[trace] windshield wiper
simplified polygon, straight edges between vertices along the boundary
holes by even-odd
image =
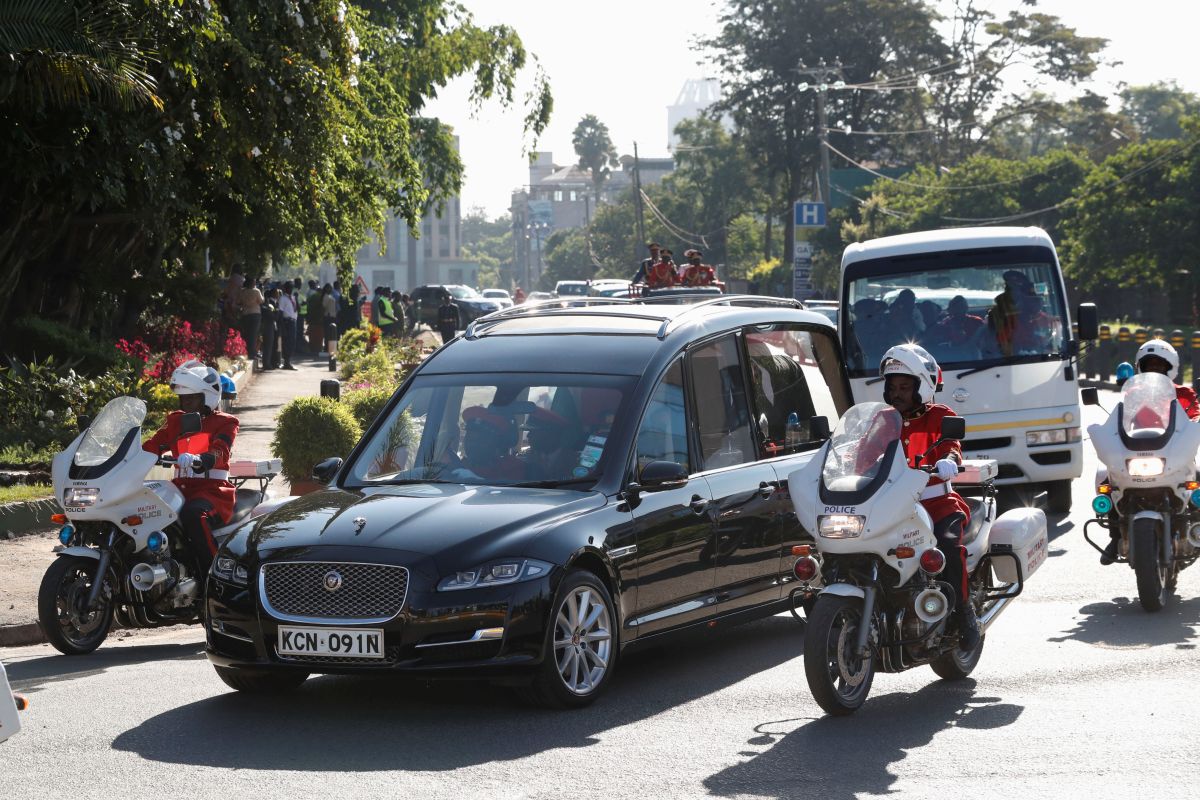
[[[1055,360],[1061,360],[1064,356],[1060,353],[1044,353],[1002,357],[991,361],[985,365],[975,367],[955,375],[957,379],[991,369],[998,366],[1012,365],[1024,363],[1034,363]]]
[[[596,478],[574,478],[576,479],[558,480],[550,480],[532,481],[510,484],[508,486],[523,488],[556,488],[564,486],[587,483],[594,483]]]

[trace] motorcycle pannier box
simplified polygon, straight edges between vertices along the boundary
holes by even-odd
[[[981,484],[985,481],[995,479],[998,473],[998,465],[994,459],[966,459],[961,463],[959,475],[952,480],[954,484]]]
[[[993,555],[992,568],[996,579],[1002,583],[1015,583],[1018,577],[1013,559],[999,553],[1010,552],[1015,554],[1020,563],[1023,576],[1026,580],[1045,562],[1048,546],[1045,512],[1036,508],[1021,508],[1008,511],[999,517],[993,525],[990,535],[990,548]]]
[[[231,477],[245,477],[249,478],[262,477],[273,477],[281,472],[281,459],[269,459],[260,461],[242,460],[230,462],[229,471]]]

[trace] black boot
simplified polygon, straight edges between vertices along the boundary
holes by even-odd
[[[1113,537],[1103,551],[1100,557],[1100,561],[1101,565],[1109,565],[1115,563],[1118,557],[1119,538]]]
[[[960,603],[956,613],[959,632],[959,643],[962,650],[969,651],[974,650],[979,644],[981,633],[979,621],[973,603],[965,601]]]

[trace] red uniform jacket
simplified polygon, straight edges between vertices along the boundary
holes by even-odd
[[[660,261],[652,266],[647,273],[646,278],[647,283],[650,288],[666,288],[677,284],[678,276],[671,264]]]
[[[683,272],[681,279],[682,283],[689,286],[695,286],[710,285],[715,278],[715,272],[711,266],[702,264],[700,265],[689,265]]]
[[[1177,400],[1184,409],[1189,419],[1194,420],[1200,417],[1200,407],[1196,392],[1191,387],[1187,386],[1175,385]]]
[[[236,489],[227,479],[231,452],[239,425],[236,417],[217,411],[202,417],[202,431],[190,436],[190,447],[187,440],[180,442],[180,427],[183,411],[173,411],[168,416],[165,426],[143,445],[143,449],[156,455],[167,453],[177,456],[184,452],[199,454],[209,451],[216,459],[211,473],[193,473],[198,477],[176,477],[173,481],[187,499],[205,499],[213,504],[213,514],[226,522],[232,517],[236,498]]]
[[[956,416],[949,407],[934,403],[927,403],[914,416],[903,420],[902,442],[910,467],[916,466],[916,459],[924,454],[939,437],[941,420],[946,416]],[[964,530],[970,518],[969,508],[960,495],[953,491],[921,501],[934,523],[959,510],[965,515]],[[957,460],[961,462],[961,447],[959,441],[949,441],[943,443],[921,461],[921,466],[930,466],[938,460],[957,454]],[[929,487],[943,486],[944,482],[933,473],[929,479]]]

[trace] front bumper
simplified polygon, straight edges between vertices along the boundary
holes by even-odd
[[[207,585],[206,652],[211,663],[224,667],[262,669],[296,669],[308,672],[342,674],[385,671],[433,675],[461,674],[494,677],[528,672],[541,661],[553,595],[553,573],[547,577],[506,586],[438,593],[414,573],[401,612],[387,622],[353,625],[312,622],[323,627],[380,628],[384,630],[383,659],[280,655],[276,649],[280,625],[297,626],[295,622],[277,620],[264,611],[258,598],[257,574],[246,588],[209,576]],[[497,639],[474,639],[477,631],[502,627],[503,635]]]

